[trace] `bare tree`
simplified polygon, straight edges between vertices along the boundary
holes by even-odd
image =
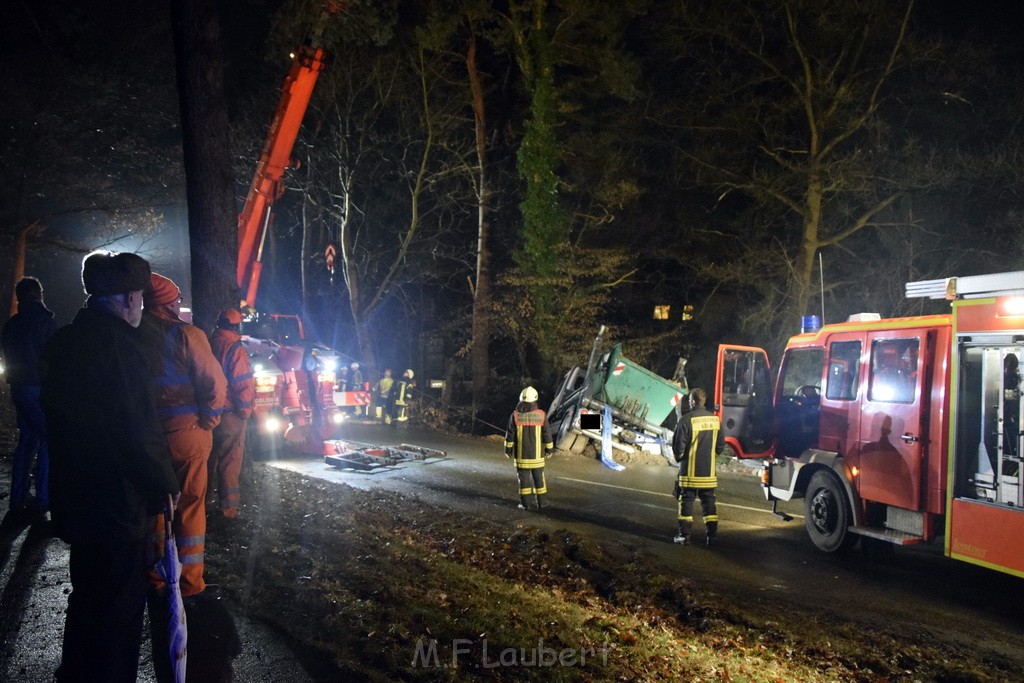
[[[316,165],[306,196],[320,212],[313,220],[324,222],[339,248],[337,263],[345,289],[347,310],[353,321],[361,360],[372,368],[377,365],[375,336],[369,322],[377,309],[406,283],[438,271],[437,260],[456,245],[437,240],[438,232],[450,234],[465,219],[465,203],[470,169],[468,145],[452,133],[467,127],[459,102],[448,95],[448,60],[419,50],[398,50],[373,56],[364,52],[335,54],[335,66],[325,76],[324,100],[330,107],[316,114],[322,132],[315,146],[310,148],[307,163]],[[359,60],[360,68],[347,68],[338,64],[350,58]],[[410,264],[425,261],[431,270],[412,271]]]
[[[758,292],[759,300],[746,317],[751,326],[783,336],[795,327],[795,317],[812,311],[811,301],[818,287],[818,255],[827,249],[838,260],[858,250],[858,240],[873,231],[921,225],[912,202],[955,177],[955,140],[942,139],[928,128],[942,108],[947,116],[963,106],[954,93],[934,91],[944,55],[912,30],[914,2],[819,3],[802,0],[729,0],[680,10],[678,78],[689,81],[688,98],[672,115],[678,150],[696,184],[716,190],[716,205],[705,225],[690,227],[709,230],[705,244],[718,252],[705,261],[704,274],[718,281],[738,283]]]

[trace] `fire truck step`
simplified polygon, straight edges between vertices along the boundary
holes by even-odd
[[[904,546],[917,544],[923,542],[923,537],[915,534],[888,529],[882,529],[873,527],[859,526],[853,526],[848,529],[852,533],[888,542],[897,545]]]

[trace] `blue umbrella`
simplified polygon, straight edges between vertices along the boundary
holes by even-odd
[[[186,679],[187,645],[187,628],[185,612],[179,584],[182,566],[179,560],[176,544],[172,529],[174,508],[172,498],[168,495],[164,511],[165,533],[163,557],[156,563],[156,572],[165,583],[166,587],[169,651],[170,660],[176,683],[184,683]]]

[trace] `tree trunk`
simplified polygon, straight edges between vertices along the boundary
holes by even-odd
[[[238,305],[240,299],[235,274],[238,248],[237,221],[227,109],[223,88],[223,64],[220,46],[220,33],[215,0],[171,0],[175,48],[177,78],[181,115],[189,226],[193,319],[195,324],[204,329],[212,328],[220,309]]]
[[[472,411],[475,418],[480,406],[485,405],[489,368],[489,352],[491,289],[489,238],[489,191],[486,161],[486,125],[484,96],[476,59],[476,37],[471,33],[466,57],[475,121],[476,149],[478,160],[478,237],[476,279],[473,303],[472,322],[472,353],[471,358],[472,380]]]

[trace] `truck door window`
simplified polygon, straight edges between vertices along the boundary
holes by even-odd
[[[914,403],[917,382],[919,342],[918,338],[906,339],[877,340],[872,344],[871,361],[871,375],[868,396],[869,400],[877,402],[902,403]]]
[[[833,400],[852,400],[856,398],[858,389],[859,363],[861,352],[861,340],[834,342],[830,344],[828,374],[826,378],[826,398]]]
[[[726,354],[723,360],[723,403],[728,406],[747,406],[760,397],[765,403],[770,404],[771,388],[771,379],[763,351],[734,351]]]
[[[820,392],[825,354],[824,348],[798,348],[788,350],[784,356],[776,400],[780,452],[783,457],[798,457],[804,450],[817,444],[819,433]]]

